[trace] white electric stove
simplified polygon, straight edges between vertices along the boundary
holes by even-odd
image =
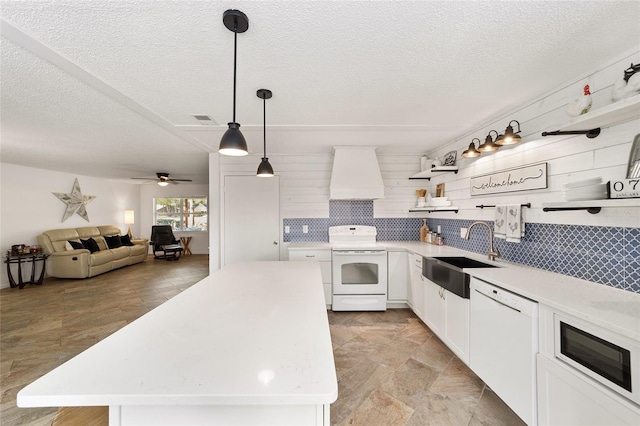
[[[329,227],[329,241],[332,247],[332,280],[333,284],[332,311],[386,311],[387,287],[387,261],[386,250],[376,242],[377,231],[375,227],[362,225],[345,225]]]

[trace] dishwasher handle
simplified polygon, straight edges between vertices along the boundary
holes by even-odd
[[[499,304],[515,311],[519,313],[521,313],[521,310],[518,309],[500,301],[495,299],[492,297],[484,293],[479,291],[480,290],[475,289],[475,292]]]

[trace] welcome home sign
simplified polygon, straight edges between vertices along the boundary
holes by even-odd
[[[470,181],[471,195],[480,195],[527,190],[547,188],[547,163],[541,163],[515,168],[509,169],[480,176],[472,177]]]

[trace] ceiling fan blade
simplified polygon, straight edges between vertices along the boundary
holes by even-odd
[[[180,182],[192,182],[192,180],[190,179],[169,179],[169,181]]]
[[[145,180],[157,180],[157,178],[153,177],[133,177],[130,179]]]

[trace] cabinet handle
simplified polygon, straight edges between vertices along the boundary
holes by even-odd
[[[307,258],[313,258],[316,256],[314,255],[306,255]]]

